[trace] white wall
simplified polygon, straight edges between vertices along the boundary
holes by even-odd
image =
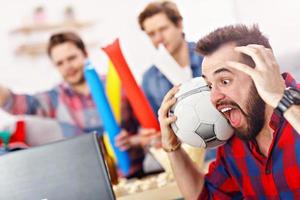
[[[1,15],[0,50],[0,83],[9,87],[18,92],[34,92],[43,90],[53,86],[60,81],[60,77],[46,56],[36,58],[24,57],[15,57],[14,50],[19,43],[31,41],[46,41],[51,33],[36,33],[29,35],[10,35],[9,32],[19,26],[31,22],[31,15],[33,8],[38,5],[42,5],[46,8],[48,20],[52,22],[58,22],[62,17],[62,13],[64,6],[72,4],[80,20],[92,20],[96,22],[95,26],[80,32],[81,35],[86,42],[95,41],[99,47],[104,46],[112,41],[117,37],[121,37],[125,51],[123,51],[133,72],[138,81],[141,81],[141,76],[144,71],[151,63],[149,55],[150,43],[146,36],[139,30],[137,19],[138,14],[150,0],[87,0],[83,1],[77,0],[71,1],[67,0],[53,1],[29,0],[23,1],[15,0],[11,0],[1,4],[0,11]],[[234,23],[233,0],[225,0],[221,1],[217,0],[190,0],[186,1],[176,1],[184,17],[185,29],[187,39],[196,41],[202,36],[218,26],[226,24]],[[99,48],[90,49],[90,54],[93,61],[102,69],[101,72],[105,74],[107,58],[104,53],[100,52]]]
[[[79,19],[83,21],[88,20],[92,20],[96,24],[92,27],[79,32],[87,43],[91,42],[96,43],[97,48],[90,49],[90,55],[95,64],[101,69],[101,73],[105,73],[106,69],[107,59],[105,54],[99,50],[100,46],[104,46],[113,41],[116,37],[120,37],[123,41],[124,53],[131,68],[138,81],[141,79],[141,75],[144,71],[151,63],[149,52],[150,52],[149,41],[145,35],[140,31],[137,22],[137,15],[150,0],[63,0],[57,1],[35,0],[26,0],[22,1],[16,0],[0,0],[1,5],[0,10],[1,15],[0,34],[0,84],[5,85],[18,92],[37,92],[51,87],[60,81],[60,77],[46,55],[37,58],[23,57],[15,57],[14,50],[19,43],[31,41],[46,41],[51,33],[37,33],[29,35],[10,35],[9,32],[19,26],[31,22],[31,15],[33,8],[39,5],[43,5],[47,10],[48,21],[57,22],[62,18],[62,12],[64,7],[72,4]],[[300,32],[300,23],[296,20],[300,19],[299,6],[297,1],[261,0],[177,0],[176,2],[183,15],[186,39],[196,41],[201,37],[217,27],[238,22],[249,23],[257,22],[265,33],[269,35],[277,56],[281,64],[285,66],[285,69],[292,69],[296,74],[299,81],[299,62],[295,59],[300,51],[298,46],[300,38],[298,36]]]
[[[281,71],[287,71],[292,72],[294,77],[296,77],[299,82],[300,80],[300,58],[299,60],[300,52],[300,25],[299,21],[300,17],[300,2],[297,0],[284,0],[286,1],[278,0],[235,0],[236,4],[236,12],[237,22],[249,24],[258,23],[262,31],[269,37],[271,45],[279,63],[281,67]]]

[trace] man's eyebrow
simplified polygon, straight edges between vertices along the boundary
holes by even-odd
[[[232,73],[232,71],[226,68],[221,68],[217,69],[215,72],[214,70],[214,75],[218,74],[222,72],[227,72]]]
[[[221,68],[217,69],[214,73],[214,75],[215,75],[222,72],[227,72],[232,73],[232,71],[226,68]],[[200,76],[203,77],[204,79],[208,78],[203,74]]]

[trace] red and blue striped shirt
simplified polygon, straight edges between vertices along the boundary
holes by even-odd
[[[84,95],[77,92],[72,89],[69,84],[63,83],[50,90],[33,95],[17,94],[11,93],[11,96],[3,107],[7,112],[18,115],[34,115],[47,118],[52,118],[56,119],[65,137],[70,137],[97,131],[100,135],[103,134],[104,130],[102,121],[99,116],[91,95]],[[137,134],[139,125],[127,98],[122,93],[121,114],[122,118],[120,126],[131,134]],[[129,153],[132,165],[131,164],[130,175],[139,174],[142,169],[142,165],[144,157],[143,149],[137,147],[129,149]]]
[[[269,199],[275,200],[280,199],[300,199],[300,134],[283,118],[273,113],[269,125],[274,131],[274,136],[267,157],[261,154],[255,141],[250,142],[246,142],[234,136],[223,146],[218,149],[216,160],[210,165],[208,174],[205,177],[205,181],[203,190],[198,199],[220,199],[224,200],[229,199],[258,199],[262,200]],[[300,84],[297,85],[295,80],[286,72],[283,76],[287,86],[300,88]]]

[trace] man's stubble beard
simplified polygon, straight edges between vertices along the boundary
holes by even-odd
[[[79,79],[75,82],[70,82],[68,81],[69,84],[73,87],[77,87],[82,85],[86,83],[86,81],[84,75],[82,74],[83,75],[79,78],[81,79]]]
[[[249,141],[254,140],[262,129],[265,123],[266,118],[265,117],[265,113],[266,105],[265,103],[259,95],[255,86],[254,83],[253,83],[250,89],[248,101],[246,105],[246,107],[247,113],[246,113],[241,109],[240,109],[246,119],[247,127],[242,130],[241,130],[234,128],[235,132],[236,135],[241,139],[245,141]]]

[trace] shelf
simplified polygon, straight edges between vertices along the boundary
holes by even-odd
[[[15,53],[17,56],[34,56],[38,56],[46,53],[47,43],[40,43],[36,42],[38,43],[33,43],[23,44],[16,48]],[[87,42],[86,45],[87,48],[92,48],[99,47],[99,42],[94,41],[92,42]]]
[[[46,49],[47,45],[46,43],[34,43],[32,44],[23,44],[18,47],[15,51],[15,54],[19,56],[20,55],[26,55],[35,56],[46,53]]]
[[[44,24],[26,25],[15,29],[10,32],[12,34],[18,34],[16,33],[23,34],[29,34],[33,32],[51,31],[52,30],[64,28],[72,28],[79,29],[89,27],[93,25],[95,23],[91,22],[87,22],[71,21],[65,21],[67,22],[57,23],[48,23]]]

